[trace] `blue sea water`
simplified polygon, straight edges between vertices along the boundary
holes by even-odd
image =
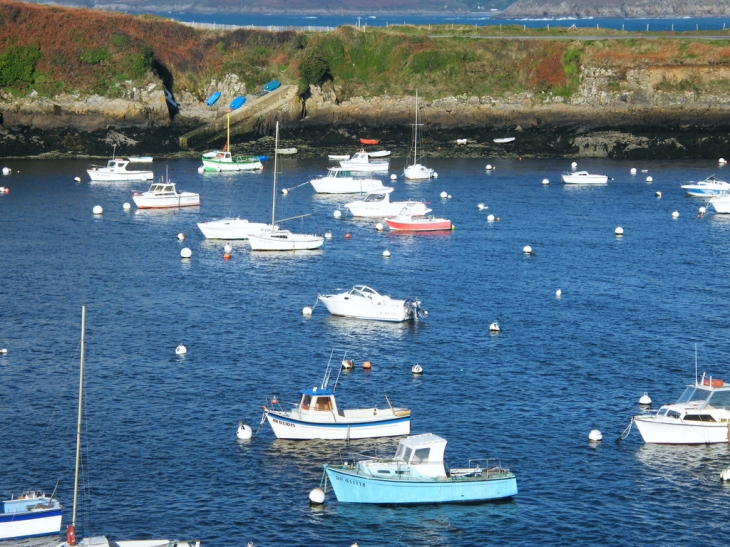
[[[0,494],[9,495],[27,487],[58,491],[69,523],[72,497],[81,307],[87,305],[84,481],[89,490],[80,513],[80,535],[104,534],[117,539],[169,537],[202,539],[206,547],[306,545],[359,546],[583,545],[622,546],[629,544],[725,546],[730,528],[725,514],[730,487],[719,480],[719,471],[730,463],[729,446],[644,446],[636,430],[622,443],[616,442],[647,391],[657,406],[675,399],[695,374],[695,344],[699,371],[730,378],[727,299],[730,288],[730,217],[696,214],[705,201],[686,197],[679,184],[711,175],[728,178],[727,166],[707,161],[624,161],[581,159],[578,168],[613,176],[605,187],[568,187],[558,181],[570,161],[501,159],[425,160],[440,176],[420,183],[395,182],[394,198],[420,198],[456,225],[454,232],[410,235],[375,231],[373,221],[332,218],[348,197],[317,197],[307,184],[278,197],[277,218],[312,213],[290,225],[295,230],[334,233],[321,252],[253,254],[244,242],[233,243],[232,258],[223,261],[223,242],[204,240],[195,223],[230,215],[267,222],[271,207],[272,166],[257,174],[197,174],[197,160],[155,158],[154,171],[201,195],[201,207],[167,211],[122,210],[143,183],[89,183],[83,160],[5,160],[14,173],[0,180],[11,191],[0,197],[0,348],[0,401],[3,447],[0,453]],[[463,506],[363,507],[338,504],[331,490],[323,507],[310,507],[307,494],[320,483],[323,462],[339,461],[341,451],[395,450],[396,438],[343,443],[277,441],[266,424],[259,429],[261,406],[271,396],[293,403],[300,388],[318,386],[331,353],[336,364],[345,353],[359,365],[338,380],[341,407],[392,403],[412,408],[414,433],[432,432],[447,437],[446,460],[454,467],[473,457],[495,457],[515,472],[520,493],[511,501]],[[300,312],[320,294],[362,283],[397,297],[418,296],[430,316],[417,324],[383,324],[332,317],[321,304],[307,320]],[[279,184],[290,189],[323,172],[328,161],[282,158]],[[236,440],[238,420],[251,425],[256,435],[249,441]],[[603,431],[602,443],[587,441],[591,429]],[[487,332],[494,319],[503,327],[498,335]],[[425,369],[419,378],[410,373],[415,362]],[[192,259],[180,259],[181,247],[192,249]],[[189,351],[184,358],[174,353],[181,342]],[[370,373],[358,366],[366,359],[374,363]],[[400,172],[404,160],[393,158],[394,172]],[[91,214],[95,204],[105,208],[101,217]]]

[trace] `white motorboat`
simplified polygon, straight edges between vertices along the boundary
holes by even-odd
[[[129,156],[128,159],[131,163],[152,163],[153,161],[153,157],[151,156]]]
[[[368,153],[371,158],[377,158],[388,157],[392,154],[390,150],[378,150],[380,151],[376,151],[368,152]]]
[[[28,491],[16,497],[0,502],[0,540],[25,538],[56,534],[60,533],[62,521],[62,506],[52,493],[49,497],[43,493]]]
[[[730,183],[720,180],[714,174],[701,181],[695,182],[681,186],[687,193],[690,197],[709,197],[722,196],[726,194],[730,188]]]
[[[120,157],[110,159],[105,167],[92,165],[87,171],[91,181],[100,182],[144,182],[155,179],[153,171],[139,170],[128,170],[127,167],[130,163],[129,159]]]
[[[249,234],[249,243],[252,250],[257,251],[283,251],[314,250],[320,248],[324,242],[324,237],[316,235],[304,234],[295,234],[288,230],[279,229],[276,225],[275,215],[276,205],[276,191],[278,167],[278,152],[279,124],[277,120],[276,126],[275,143],[275,152],[273,182],[272,213],[272,217],[271,224],[274,228],[272,230],[260,232],[256,234]]]
[[[687,386],[677,402],[661,406],[658,411],[644,413],[633,417],[633,421],[636,425],[644,441],[651,444],[709,444],[730,442],[730,385],[726,385],[722,380],[703,375],[700,380]]]
[[[348,169],[338,168],[329,168],[326,176],[310,180],[310,183],[317,193],[336,194],[359,193],[368,193],[382,190],[384,186],[381,180],[372,178],[367,176],[358,176]]]
[[[730,214],[730,194],[725,194],[720,196],[712,197],[709,202],[717,213],[724,214]]]
[[[203,222],[197,224],[206,239],[237,240],[243,240],[248,239],[251,234],[257,234],[266,231],[271,231],[271,225],[266,223],[260,223],[250,222],[246,219],[234,218],[221,219]]]
[[[348,154],[332,154],[328,155],[328,160],[337,161],[348,160],[351,156]]]
[[[175,208],[200,205],[200,195],[196,193],[184,191],[178,192],[175,184],[168,179],[164,180],[161,179],[159,183],[153,183],[147,192],[143,192],[139,194],[135,192],[133,199],[138,209],[161,208]]]
[[[363,150],[355,153],[347,160],[340,161],[340,166],[344,169],[348,169],[352,171],[363,172],[387,172],[389,169],[389,161],[385,160],[381,160],[371,161],[368,153]]]
[[[420,301],[414,298],[410,299],[394,299],[387,295],[382,295],[370,287],[363,285],[357,285],[348,291],[332,294],[318,295],[318,301],[321,301],[332,315],[382,321],[399,322],[410,320],[418,321],[418,319],[427,316],[428,312],[420,308]]]
[[[323,439],[332,440],[346,440],[406,435],[410,433],[411,410],[393,407],[386,396],[387,407],[383,408],[374,407],[344,410],[337,408],[335,391],[337,386],[337,380],[332,388],[328,387],[331,368],[329,363],[321,386],[301,390],[301,396],[298,403],[293,403],[292,410],[284,410],[278,402],[271,403],[272,407],[263,406],[264,414],[277,438],[299,440]]]
[[[354,217],[380,218],[393,217],[399,214],[406,207],[408,206],[414,216],[422,216],[428,213],[428,209],[425,203],[411,200],[390,202],[390,194],[394,189],[391,187],[383,187],[382,190],[368,194],[364,198],[350,202],[344,205]]]
[[[276,152],[281,155],[292,155],[297,153],[298,152],[297,148],[293,147],[289,147],[291,148],[280,148],[276,149]]]
[[[207,172],[246,171],[262,170],[264,167],[259,157],[255,156],[250,156],[232,155],[230,148],[230,114],[227,114],[227,140],[226,144],[222,150],[216,150],[205,152],[201,157],[203,164],[202,171]]]
[[[509,143],[515,141],[515,137],[505,137],[503,138],[497,138],[493,139],[493,142],[498,144],[502,144]]]
[[[414,145],[413,160],[413,164],[409,165],[404,168],[404,175],[407,180],[426,180],[437,177],[435,170],[418,163],[418,136],[423,124],[418,124],[418,95],[416,91],[415,122],[413,126],[414,130],[414,137],[413,141]]]
[[[447,441],[439,436],[428,433],[408,437],[401,440],[394,456],[365,458],[357,455],[346,456],[343,463],[336,465],[325,464],[324,469],[339,503],[361,503],[394,505],[409,504],[470,503],[509,498],[517,495],[518,490],[515,476],[509,469],[503,468],[497,459],[487,458],[470,459],[467,467],[446,469],[444,461],[444,454]]]
[[[609,178],[606,174],[590,174],[586,171],[578,171],[576,172],[564,172],[561,176],[563,182],[567,184],[606,184]]]

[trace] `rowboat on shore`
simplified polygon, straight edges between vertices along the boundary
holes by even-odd
[[[378,139],[374,139],[360,138],[360,143],[364,145],[375,145],[379,144],[380,141]]]

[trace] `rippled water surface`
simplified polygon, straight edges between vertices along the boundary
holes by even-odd
[[[16,172],[0,180],[11,192],[0,197],[0,346],[9,350],[0,360],[3,449],[0,453],[0,490],[5,496],[30,486],[51,491],[57,481],[67,524],[71,511],[81,306],[87,304],[84,471],[89,493],[81,511],[80,535],[103,534],[119,539],[154,537],[200,538],[206,546],[273,545],[449,546],[476,545],[628,545],[640,538],[652,545],[726,545],[729,529],[726,516],[730,487],[719,482],[719,471],[730,463],[728,446],[672,447],[643,445],[636,430],[622,443],[615,442],[638,409],[637,400],[647,390],[657,405],[673,400],[694,376],[694,345],[700,372],[729,377],[727,299],[730,288],[730,218],[696,214],[703,201],[685,197],[679,184],[709,176],[730,177],[727,168],[708,161],[630,163],[582,159],[579,168],[615,178],[602,187],[567,187],[558,181],[569,161],[489,159],[497,170],[486,172],[486,160],[430,160],[440,177],[423,183],[394,182],[394,198],[422,198],[457,227],[452,233],[406,235],[375,231],[375,221],[335,220],[332,213],[350,198],[316,196],[307,184],[278,197],[277,218],[312,213],[290,224],[295,231],[333,232],[321,252],[254,255],[244,243],[234,243],[230,261],[222,260],[224,242],[204,241],[195,222],[232,215],[259,222],[270,219],[272,168],[257,174],[197,174],[198,161],[155,159],[157,177],[166,169],[179,188],[201,193],[201,207],[172,211],[124,211],[121,205],[146,186],[136,183],[90,184],[80,161],[5,161]],[[324,507],[309,507],[308,492],[319,484],[323,463],[339,460],[340,449],[394,451],[398,439],[345,443],[280,441],[260,420],[266,396],[294,402],[299,389],[319,384],[331,353],[374,364],[370,373],[358,367],[339,378],[339,406],[386,405],[384,396],[413,410],[413,433],[433,432],[448,438],[447,463],[460,466],[470,457],[495,457],[515,472],[520,494],[509,502],[465,506],[367,507],[339,504],[330,490]],[[331,317],[320,304],[308,320],[300,312],[320,294],[362,283],[396,297],[418,296],[431,315],[419,324],[381,324]],[[326,160],[283,159],[280,185],[291,188],[324,171]],[[239,442],[235,433],[239,419],[253,427],[256,437]],[[603,443],[588,443],[590,429],[603,431]],[[491,336],[487,325],[498,319],[503,332]],[[193,250],[192,260],[179,258],[184,245]],[[409,372],[416,362],[425,368],[420,378]],[[174,355],[181,342],[189,349],[185,358]],[[101,217],[91,214],[95,204],[105,208]],[[521,253],[528,244],[536,254]]]

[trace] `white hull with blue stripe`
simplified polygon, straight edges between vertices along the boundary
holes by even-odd
[[[353,459],[341,465],[324,465],[324,470],[339,502],[390,505],[413,504],[470,503],[514,497],[517,493],[516,476],[507,469],[502,468],[496,460],[481,459],[469,461],[469,467],[445,470],[443,456],[447,440],[432,434],[425,434],[408,437],[400,442],[395,457],[385,458]]]
[[[730,183],[721,180],[712,175],[711,176],[701,181],[680,186],[687,192],[687,195],[693,197],[711,197],[722,196],[726,194],[730,188]]]
[[[55,498],[33,492],[29,492],[16,498],[2,502],[0,516],[0,540],[32,537],[58,534],[61,528],[62,518],[62,507],[59,501]]]

